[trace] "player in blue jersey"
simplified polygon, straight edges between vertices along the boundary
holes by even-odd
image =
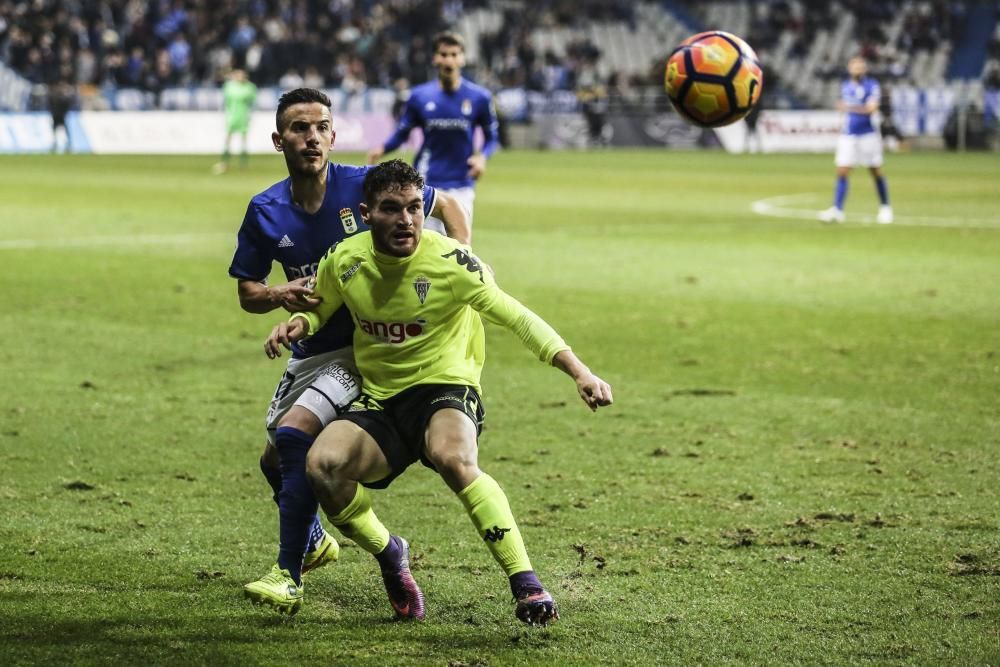
[[[281,308],[293,313],[309,310],[318,303],[307,284],[327,249],[346,238],[368,228],[360,214],[364,177],[371,167],[333,164],[327,158],[335,139],[328,96],[319,91],[302,87],[287,93],[280,98],[276,116],[277,130],[271,135],[276,150],[284,155],[289,177],[252,198],[237,237],[237,248],[228,273],[237,280],[241,308],[252,313],[265,313]],[[305,478],[305,455],[320,430],[357,397],[360,388],[352,350],[353,323],[346,309],[339,310],[314,337],[297,345],[271,401],[266,420],[267,443],[259,464],[279,507],[280,542],[278,561],[269,574],[245,587],[246,595],[258,603],[266,603],[282,611],[296,612],[302,601],[301,573],[335,560],[340,548],[323,529],[316,515],[318,505]],[[439,215],[445,222],[451,236],[468,243],[469,229],[466,214],[457,200],[428,186],[423,192],[425,213]],[[274,260],[281,264],[288,282],[274,286],[266,283]]]
[[[883,156],[882,139],[872,116],[878,112],[881,93],[878,81],[866,76],[867,69],[865,60],[860,57],[853,57],[848,64],[849,79],[843,82],[838,109],[846,114],[844,130],[839,138],[835,160],[837,176],[833,206],[819,214],[823,222],[843,222],[845,218],[843,209],[848,189],[848,176],[852,167],[859,166],[868,167],[874,180],[880,201],[880,205],[876,218],[878,223],[887,224],[893,222],[893,213],[889,202],[887,185],[882,172]]]
[[[487,159],[499,148],[498,122],[491,94],[488,90],[463,78],[461,72],[465,62],[464,40],[456,33],[444,32],[435,36],[433,62],[438,71],[438,79],[415,87],[412,91],[394,134],[381,146],[369,151],[368,162],[373,165],[385,154],[398,148],[405,142],[415,127],[423,131],[423,142],[415,157],[415,166],[428,185],[450,194],[461,202],[467,213],[471,224],[475,181],[485,172]],[[428,217],[424,228],[442,232],[442,221],[435,217]],[[484,141],[481,151],[477,151],[474,144],[474,131],[477,126],[482,129]]]

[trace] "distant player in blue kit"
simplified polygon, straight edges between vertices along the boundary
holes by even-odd
[[[381,146],[368,153],[368,164],[375,164],[383,155],[400,147],[407,139],[414,128],[422,128],[423,142],[415,157],[414,166],[428,184],[455,197],[465,209],[471,225],[475,182],[485,171],[487,159],[499,148],[498,122],[491,94],[488,90],[463,78],[460,73],[465,63],[464,39],[456,33],[444,32],[435,36],[433,62],[438,71],[438,79],[415,87],[407,102],[395,133]],[[424,228],[442,232],[442,221],[435,217],[428,217]],[[483,130],[484,143],[480,152],[474,147],[474,131],[477,126]]]
[[[848,62],[848,71],[850,78],[843,83],[838,109],[846,113],[845,128],[839,139],[835,159],[837,178],[833,206],[819,214],[823,222],[843,222],[845,218],[843,208],[848,189],[848,176],[852,167],[859,166],[868,167],[874,179],[880,202],[876,219],[878,223],[887,224],[893,222],[893,213],[889,202],[887,185],[881,169],[883,162],[883,152],[881,136],[871,117],[878,111],[881,94],[880,85],[873,79],[865,76],[867,69],[865,59],[855,56]]]
[[[252,198],[237,236],[237,247],[228,273],[237,280],[241,308],[252,313],[267,313],[281,307],[292,313],[308,311],[318,304],[307,284],[327,249],[348,237],[368,229],[360,213],[365,175],[372,167],[333,164],[327,159],[336,135],[332,127],[331,100],[320,91],[300,87],[281,96],[276,113],[277,130],[271,135],[275,149],[284,155],[289,177]],[[274,394],[266,417],[267,441],[260,465],[279,507],[280,542],[277,563],[265,577],[244,587],[247,597],[286,612],[296,612],[302,603],[301,574],[337,559],[340,547],[324,530],[316,514],[318,505],[305,476],[305,457],[317,434],[358,396],[360,389],[352,348],[353,322],[347,309],[340,309],[316,335],[296,346]],[[467,244],[470,235],[466,214],[457,200],[428,186],[423,192],[424,213],[439,215],[453,237]],[[288,283],[276,285],[266,283],[274,260],[281,264]]]

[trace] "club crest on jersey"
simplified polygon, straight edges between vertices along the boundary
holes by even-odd
[[[351,208],[345,207],[340,210],[339,214],[345,233],[352,234],[358,231],[357,223]]]
[[[454,257],[459,266],[464,266],[471,273],[479,272],[479,277],[481,282],[485,282],[483,276],[482,266],[474,256],[462,249],[457,248],[441,257],[445,258]]]
[[[468,99],[464,99],[461,106],[461,110],[462,114],[467,116],[471,115],[472,111],[472,102]]]
[[[431,284],[429,280],[426,276],[420,275],[414,281],[413,285],[421,305],[425,303]]]

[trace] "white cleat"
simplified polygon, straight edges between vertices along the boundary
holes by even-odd
[[[891,206],[885,205],[879,206],[879,209],[876,218],[877,223],[882,224],[889,224],[893,222],[893,212]]]
[[[832,206],[818,214],[818,219],[825,223],[843,223],[845,220],[845,215],[842,210],[834,206]]]

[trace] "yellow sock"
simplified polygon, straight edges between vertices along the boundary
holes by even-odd
[[[532,569],[520,532],[515,522],[506,496],[496,481],[487,474],[483,474],[458,494],[479,534],[484,540],[492,555],[504,570],[507,576]]]
[[[353,540],[366,551],[372,554],[380,553],[387,546],[390,536],[388,531],[376,516],[371,508],[370,499],[364,487],[358,483],[355,497],[345,509],[335,516],[327,516],[332,523],[344,536]]]

